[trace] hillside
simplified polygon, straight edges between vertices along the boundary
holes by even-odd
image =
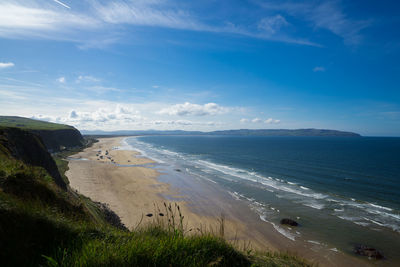
[[[305,261],[285,253],[253,253],[248,250],[240,250],[225,241],[223,237],[207,233],[188,235],[183,230],[183,217],[178,217],[174,210],[166,211],[167,216],[158,217],[150,224],[128,231],[121,223],[118,217],[103,204],[96,203],[72,190],[59,180],[60,174],[55,167],[55,163],[38,135],[27,130],[10,127],[0,127],[0,255],[2,266],[309,266]]]
[[[154,130],[140,131],[131,131],[127,130],[119,131],[104,131],[98,130],[88,131],[84,130],[81,132],[85,135],[113,135],[117,136],[142,135],[220,135],[243,136],[260,136],[283,137],[351,137],[361,137],[357,133],[323,129],[297,129],[293,130],[285,129],[240,129],[238,130],[225,130],[208,132],[192,131],[173,130],[161,131]]]
[[[66,125],[47,122],[20,117],[12,116],[0,116],[0,127],[13,127],[25,130],[34,133],[38,135],[42,138],[44,144],[49,151],[54,152],[62,150],[65,148],[76,147],[82,146],[84,144],[84,140],[82,136],[78,130],[71,126]]]

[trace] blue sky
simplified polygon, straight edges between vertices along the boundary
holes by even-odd
[[[194,1],[145,0],[103,1],[92,0],[74,1],[5,1],[0,2],[0,114],[5,115],[17,115],[70,124],[82,129],[161,129],[208,130],[250,128],[323,128],[353,131],[366,135],[400,136],[400,21],[398,1],[263,1],[259,0],[239,1],[212,0]]]

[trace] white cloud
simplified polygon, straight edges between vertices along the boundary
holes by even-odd
[[[261,123],[262,121],[262,119],[258,118],[254,118],[254,120],[253,118],[251,122],[256,123]]]
[[[40,113],[39,115],[35,115],[30,118],[38,120],[46,121],[50,122],[55,121],[54,117],[42,115]]]
[[[276,124],[280,123],[280,120],[269,118],[265,120],[263,120],[259,118],[255,118],[250,121],[253,123],[259,123],[272,124]],[[246,119],[242,119],[241,122],[247,122],[250,120]]]
[[[264,18],[259,22],[258,27],[264,31],[266,33],[271,35],[276,33],[278,31],[284,26],[290,25],[289,24],[285,18],[279,14],[274,16]]]
[[[268,118],[268,119],[264,121],[264,123],[269,124],[276,124],[280,123],[280,120],[272,119],[273,118]]]
[[[123,90],[118,88],[112,87],[107,87],[98,85],[96,86],[86,87],[87,90],[92,91],[96,93],[101,94],[108,92],[122,92]]]
[[[130,124],[137,122],[141,122],[143,119],[139,111],[135,110],[130,107],[126,107],[121,105],[116,105],[114,109],[106,108],[99,108],[93,112],[87,111],[79,111],[74,109],[69,112],[66,116],[52,116],[39,114],[32,117],[32,118],[41,120],[50,121],[58,123],[63,123],[73,125],[80,128],[100,128],[109,126],[110,127],[117,125]]]
[[[187,126],[195,124],[191,121],[185,120],[158,120],[149,122],[155,125],[172,125]]]
[[[242,118],[240,121],[240,123],[245,123],[249,122],[249,120],[245,118]]]
[[[97,78],[89,75],[79,75],[76,81],[77,83],[84,82],[94,82],[92,83],[100,82],[100,79]]]
[[[64,77],[60,77],[56,80],[60,83],[65,83],[66,82],[66,78]]]
[[[313,68],[313,72],[324,72],[326,70],[325,67],[319,66],[317,66]]]
[[[203,105],[188,103],[190,102],[186,102],[183,104],[178,104],[165,108],[158,112],[160,114],[173,115],[184,116],[189,115],[198,116],[213,115],[222,114],[228,112],[230,109],[226,107],[219,106],[218,104],[214,103],[208,103]]]
[[[9,68],[14,66],[14,63],[10,62],[5,63],[1,62],[0,63],[0,69]]]
[[[30,118],[72,125],[80,129],[121,130],[119,129],[132,130],[139,129],[146,130],[155,128],[163,130],[168,129],[188,129],[191,127],[204,127],[208,128],[214,126],[223,125],[223,123],[208,121],[174,120],[159,120],[142,116],[139,110],[135,109],[135,105],[128,105],[118,104],[111,108],[110,105],[87,111],[82,111],[77,109],[73,109],[61,116],[55,116],[39,114]],[[90,107],[90,102],[86,104]]]

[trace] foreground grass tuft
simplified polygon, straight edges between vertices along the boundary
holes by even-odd
[[[217,266],[250,266],[251,262],[248,258],[228,244],[222,239],[211,235],[195,236],[186,237],[172,233],[164,229],[151,226],[141,231],[120,235],[113,235],[98,239],[85,240],[81,248],[79,242],[76,250],[73,245],[72,253],[68,255],[62,254],[57,256],[54,260],[61,266],[70,266],[74,265],[81,266],[208,266],[212,265]]]

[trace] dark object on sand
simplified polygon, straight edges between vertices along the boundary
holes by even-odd
[[[150,213],[145,215],[148,217],[152,217],[154,215]]]
[[[159,216],[164,216],[164,214],[163,213],[159,213]]]
[[[367,256],[370,259],[383,259],[384,257],[377,249],[363,245],[356,245],[354,248],[354,252],[359,255],[363,256]]]
[[[295,221],[291,219],[285,218],[281,220],[280,223],[284,225],[297,226],[298,226],[298,223]]]

